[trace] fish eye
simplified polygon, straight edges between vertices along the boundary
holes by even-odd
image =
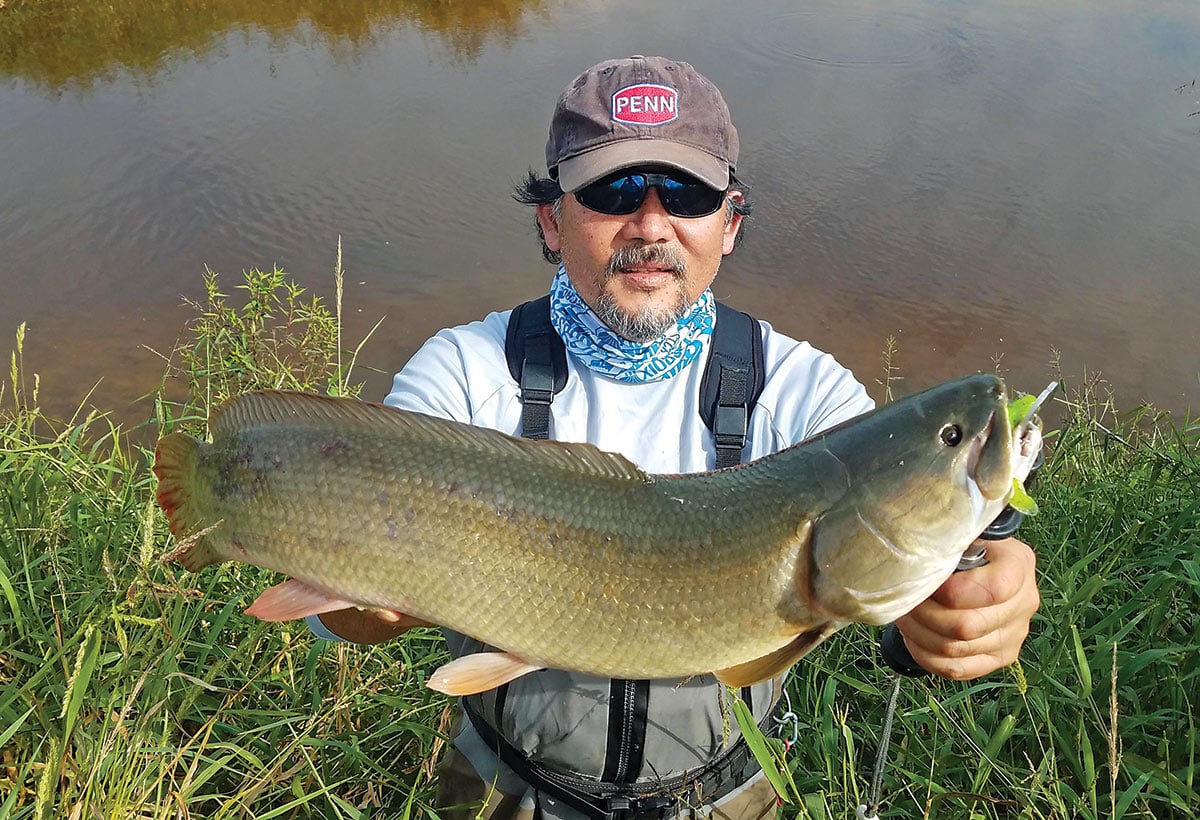
[[[962,428],[956,424],[947,424],[941,430],[939,434],[942,442],[948,446],[954,447],[961,443],[963,436]]]

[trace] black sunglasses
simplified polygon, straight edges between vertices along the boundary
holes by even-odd
[[[715,189],[692,177],[674,172],[663,174],[623,170],[610,175],[588,185],[575,192],[575,199],[590,210],[609,215],[625,215],[633,213],[641,207],[651,187],[657,188],[659,198],[668,214],[678,217],[689,218],[708,216],[719,210],[724,201],[726,192]]]

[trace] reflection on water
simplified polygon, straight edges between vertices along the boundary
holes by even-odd
[[[29,2],[16,1],[7,9],[0,3],[0,75],[14,77],[47,90],[88,88],[98,80],[112,80],[118,68],[149,81],[173,59],[188,56],[201,59],[220,46],[227,31],[254,27],[278,37],[293,36],[303,23],[339,47],[366,48],[380,30],[403,23],[440,38],[459,59],[473,60],[490,38],[506,45],[522,34],[525,15],[544,12],[544,0],[474,0],[470,2],[442,2],[426,0],[297,0],[288,3],[277,0],[124,0],[119,3],[99,3],[94,0],[44,0]]]
[[[766,0],[693,0],[688,13],[638,0],[316,2],[12,2],[0,14],[0,355],[18,322],[28,321],[27,362],[43,376],[43,398],[66,412],[99,380],[95,405],[120,411],[159,383],[164,353],[187,318],[181,296],[200,297],[206,265],[235,283],[242,268],[281,266],[317,295],[331,297],[335,246],[343,238],[349,340],[386,318],[358,359],[371,368],[366,395],[382,396],[390,374],[429,334],[543,293],[552,272],[540,258],[528,209],[511,202],[510,188],[528,167],[542,168],[547,121],[561,87],[584,67],[615,54],[662,53],[690,60],[724,90],[742,137],[741,176],[751,184],[756,208],[746,241],[721,267],[717,295],[838,356],[877,395],[885,339],[895,336],[905,389],[998,364],[1018,388],[1039,390],[1058,350],[1068,383],[1101,370],[1125,406],[1145,398],[1174,411],[1196,405],[1200,367],[1200,117],[1200,88],[1200,5],[1193,1],[945,4],[935,0],[815,0],[799,9]]]

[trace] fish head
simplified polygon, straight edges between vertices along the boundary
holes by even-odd
[[[815,522],[808,579],[813,608],[839,620],[878,624],[889,623],[923,601],[949,576],[968,547],[1004,507],[1012,491],[1014,477],[1037,457],[1023,455],[1041,441],[1030,423],[1011,429],[1005,385],[996,375],[977,374],[948,382],[895,402],[829,433],[823,443],[844,471],[845,490]]]

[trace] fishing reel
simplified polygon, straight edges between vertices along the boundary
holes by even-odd
[[[894,623],[886,626],[879,642],[882,658],[892,670],[906,677],[922,677],[930,674],[913,659],[898,628]],[[979,537],[981,541],[998,541],[1014,536],[1026,515],[1008,504]],[[959,572],[977,568],[987,564],[986,545],[977,541],[963,554],[955,571]],[[1033,490],[1037,473],[1045,461],[1044,448],[1040,448],[1024,484],[1027,490]]]

